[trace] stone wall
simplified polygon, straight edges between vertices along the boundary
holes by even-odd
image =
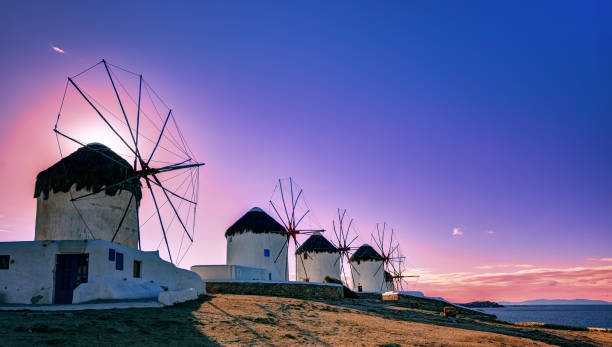
[[[444,311],[444,307],[449,306],[453,306],[456,310],[457,314],[469,316],[484,320],[496,320],[496,316],[465,308],[446,302],[434,299],[413,296],[402,294],[398,294],[398,300],[394,302],[404,307],[414,308],[438,312],[442,313]]]
[[[268,280],[268,271],[260,268],[256,268],[238,265],[195,265],[191,267],[191,271],[195,272],[205,281],[215,281],[222,280],[220,281],[233,280]]]
[[[329,299],[334,300],[343,298],[343,286],[336,284],[327,284],[300,282],[253,281],[205,281],[207,293],[255,295],[273,296],[294,298],[307,299]]]

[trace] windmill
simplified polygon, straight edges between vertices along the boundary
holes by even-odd
[[[142,75],[102,60],[74,76],[68,77],[54,129],[60,156],[64,160],[64,153],[77,150],[88,151],[121,168],[123,177],[115,182],[95,185],[84,192],[77,186],[75,191],[69,190],[70,202],[80,217],[85,230],[89,233],[88,237],[97,238],[92,231],[93,226],[100,221],[89,218],[85,206],[91,206],[114,190],[124,191],[131,195],[125,206],[118,207],[124,211],[115,217],[103,219],[105,226],[115,230],[109,241],[114,242],[125,221],[128,210],[135,209],[138,238],[137,245],[139,249],[156,247],[154,237],[141,238],[141,230],[146,224],[151,231],[158,230],[160,239],[157,249],[164,243],[168,259],[173,263],[180,263],[193,243],[198,197],[199,167],[205,164],[197,161],[177,123],[174,113]],[[147,197],[134,195],[135,186],[139,194],[142,186],[146,187]],[[65,176],[72,174],[65,168]]]
[[[406,275],[405,273],[406,269],[405,264],[405,258],[401,252],[399,248],[398,248],[393,258],[398,259],[394,262],[389,262],[390,268],[388,272],[390,276],[391,281],[393,290],[405,291],[404,285],[406,282],[405,278],[418,278],[420,275]]]
[[[401,254],[398,241],[394,237],[394,229],[391,229],[390,237],[385,241],[385,238],[388,227],[387,223],[376,223],[376,237],[372,232],[371,238],[378,250],[382,258],[382,262],[374,274],[375,277],[379,271],[384,271],[383,281],[380,285],[381,292],[386,285],[391,287],[391,291],[399,288],[403,290],[403,279],[411,277],[419,277],[414,275],[403,275],[404,267],[405,257]]]
[[[341,210],[339,207],[337,211],[337,224],[335,218],[332,222],[334,233],[336,240],[336,246],[339,252],[338,258],[336,262],[340,261],[341,267],[341,273],[343,277],[345,285],[349,286],[344,264],[348,264],[352,266],[349,262],[350,254],[353,251],[358,248],[352,246],[352,245],[359,235],[354,232],[354,227],[352,230],[351,228],[353,224],[353,219],[351,218],[347,225],[345,221],[346,213],[346,209]],[[354,267],[351,271],[357,271]]]
[[[288,248],[291,240],[293,240],[294,248],[296,251],[300,245],[298,239],[298,235],[311,235],[318,232],[324,232],[324,229],[302,228],[301,224],[307,216],[312,216],[311,210],[303,195],[303,189],[300,188],[290,176],[288,179],[279,179],[275,187],[269,202],[271,208],[286,229],[286,235],[287,239],[285,244]],[[284,245],[274,259],[274,263],[279,262],[280,255],[283,253]]]

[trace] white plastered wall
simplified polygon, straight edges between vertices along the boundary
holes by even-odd
[[[306,252],[296,255],[296,280],[299,281],[320,282],[324,282],[324,278],[327,276],[337,279],[341,281],[340,272],[341,261],[339,253],[319,252]]]
[[[50,192],[47,200],[42,193],[37,199],[36,223],[35,232],[35,240],[64,240],[97,239],[111,241],[130,199],[131,192],[125,191],[120,191],[114,196],[106,195],[104,191],[92,197],[74,202],[78,210],[76,210],[71,201],[71,197],[78,197],[90,192],[84,189],[76,191],[76,184],[71,187],[71,192]],[[128,212],[116,237],[114,242],[136,249],[138,242],[138,213],[136,200],[132,199]]]
[[[101,280],[108,280],[111,286],[119,281],[128,282],[135,285],[147,283],[147,286],[155,285],[168,290],[180,290],[193,287],[199,294],[205,293],[202,281],[196,273],[176,267],[172,264],[161,259],[156,252],[146,252],[101,240],[67,240],[57,241],[0,242],[0,255],[10,255],[9,269],[0,270],[0,302],[19,304],[53,304],[54,294],[56,254],[89,254],[88,273],[88,283],[94,283]],[[111,248],[118,252],[123,254],[123,270],[116,270],[116,261],[109,261],[109,252]],[[133,268],[134,260],[141,261],[141,278],[134,278]],[[100,293],[96,299],[134,299],[133,293],[125,293],[124,297],[103,297],[104,293]],[[87,283],[83,283],[75,291],[75,297],[77,292],[86,289]],[[88,292],[87,297],[95,297],[95,293]]]
[[[365,261],[353,261],[349,262],[351,271],[353,290],[358,292],[360,284],[362,288],[361,292],[381,292],[386,290],[386,285],[384,279],[384,269],[382,266],[382,261],[369,260]]]
[[[227,237],[227,259],[226,263],[229,265],[241,265],[250,267],[259,268],[266,270],[265,280],[288,281],[288,253],[287,240],[286,236],[275,233],[259,233],[245,232]],[[269,250],[269,256],[265,256],[264,250]],[[277,261],[275,261],[278,255]]]

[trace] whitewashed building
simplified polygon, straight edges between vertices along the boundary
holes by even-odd
[[[79,149],[37,176],[34,196],[37,200],[35,241],[0,242],[0,303],[17,304],[67,304],[101,300],[151,299],[161,297],[168,303],[187,292],[192,296],[206,293],[201,280],[196,273],[182,269],[160,258],[158,252],[146,252],[138,250],[138,205],[141,197],[140,182],[134,180],[97,194],[95,198],[72,203],[71,199],[125,180],[135,174],[130,164],[102,144],[90,144]]]
[[[385,279],[385,270],[383,264],[383,258],[377,251],[368,244],[363,244],[349,259],[349,263],[351,271],[353,290],[359,292],[381,292],[385,291],[387,287],[387,283]]]
[[[340,253],[336,247],[318,232],[309,237],[296,251],[296,280],[304,282],[324,282],[325,277],[329,276],[334,279],[340,280],[341,264]]]
[[[199,295],[205,293],[200,277],[194,272],[178,268],[172,264],[161,259],[156,252],[145,252],[103,240],[62,240],[52,241],[0,242],[0,303],[21,304],[63,304],[78,303],[99,300],[115,300],[156,298],[160,292],[194,288]]]
[[[265,269],[265,280],[284,281],[288,281],[288,250],[287,233],[285,228],[260,208],[256,207],[250,210],[226,230],[225,235],[227,242],[227,265],[240,265],[255,268]]]

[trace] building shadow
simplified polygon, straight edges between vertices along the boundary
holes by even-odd
[[[322,340],[317,337],[312,335],[308,330],[303,329],[297,324],[293,324],[289,322],[285,322],[282,327],[288,331],[293,331],[299,336],[307,336],[314,340],[315,344],[321,346],[331,346],[330,344]],[[266,312],[268,316],[272,316],[276,317],[277,313],[273,312],[262,305],[256,304],[259,308]]]
[[[267,338],[263,336],[253,329],[250,326],[245,320],[235,315],[233,315],[219,307],[211,302],[206,303],[213,307],[213,308],[232,320],[234,322],[238,324],[244,328],[250,333],[263,345],[272,346],[276,346],[267,340]]]
[[[0,312],[0,327],[1,345],[84,345],[167,346],[191,345],[206,346],[221,346],[198,328],[199,324],[192,314],[198,310],[202,304],[210,300],[210,297],[204,296],[196,300],[171,307],[161,308],[118,309],[106,310],[93,310],[62,312],[34,312],[24,311]]]

